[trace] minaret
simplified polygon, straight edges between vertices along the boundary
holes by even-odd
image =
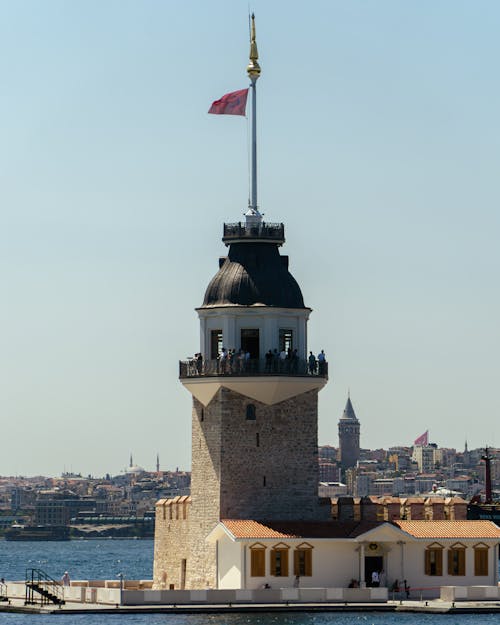
[[[355,414],[349,394],[343,414],[339,420],[338,424],[339,444],[339,459],[342,470],[355,467],[360,456],[360,424]]]
[[[200,360],[180,363],[180,381],[193,397],[191,498],[188,514],[185,508],[174,513],[175,501],[157,505],[155,544],[155,587],[173,584],[176,588],[218,587],[215,577],[216,547],[205,539],[220,520],[229,519],[320,521],[330,519],[330,506],[321,505],[318,495],[318,392],[327,382],[328,366],[319,374],[310,375],[307,365],[307,324],[311,309],[305,305],[300,287],[288,269],[288,257],[279,254],[285,240],[284,224],[264,222],[257,206],[256,155],[252,149],[253,172],[250,205],[243,222],[224,224],[222,240],[228,250],[227,257],[219,258],[219,269],[208,285],[202,304],[197,310],[200,322]],[[255,23],[252,17],[249,75],[253,92],[253,124],[255,120],[255,83],[260,73],[255,36]]]

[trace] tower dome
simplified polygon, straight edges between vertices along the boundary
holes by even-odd
[[[249,306],[260,305],[291,309],[301,309],[305,308],[302,294],[299,285],[288,270],[288,256],[280,256],[277,244],[271,244],[264,242],[252,241],[254,242],[236,242],[231,244],[228,257],[221,260],[221,267],[209,284],[204,296],[203,307],[236,305],[243,306]]]

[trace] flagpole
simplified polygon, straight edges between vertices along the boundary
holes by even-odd
[[[257,130],[256,89],[256,83],[261,73],[261,69],[258,60],[258,53],[256,41],[255,18],[253,13],[251,19],[250,48],[249,63],[247,67],[247,72],[251,82],[252,96],[252,117],[251,121],[252,129],[251,169],[251,183],[250,208],[258,217],[259,215],[257,200]]]

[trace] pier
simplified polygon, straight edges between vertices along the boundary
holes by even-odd
[[[470,587],[467,594],[461,591],[462,600],[453,600],[455,587],[442,587],[439,598],[408,600],[389,598],[387,588],[365,589],[277,589],[269,591],[206,590],[184,591],[152,591],[152,580],[73,580],[70,587],[63,587],[65,603],[49,604],[42,601],[26,604],[26,582],[7,582],[5,600],[0,603],[0,612],[38,614],[135,613],[205,614],[250,613],[327,612],[409,612],[440,614],[461,614],[500,613],[500,587]],[[343,594],[347,590],[360,590],[359,597]],[[469,597],[485,597],[479,601]],[[373,596],[371,591],[378,591]]]

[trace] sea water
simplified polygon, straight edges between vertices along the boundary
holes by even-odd
[[[70,578],[76,580],[117,579],[120,573],[127,579],[152,579],[153,565],[153,540],[104,540],[48,541],[0,541],[0,577],[13,581],[25,580],[26,569],[40,569],[56,580],[60,580],[65,571],[69,572]]]
[[[153,563],[153,540],[82,540],[78,541],[15,542],[11,541],[0,541],[0,575],[7,580],[24,580],[26,569],[39,568],[55,579],[59,579],[67,569],[72,579],[116,579],[121,572],[125,579],[151,579]],[[293,613],[197,615],[155,614],[91,614],[73,615],[69,614],[45,615],[10,614],[0,612],[0,625],[20,625],[35,623],[44,625],[349,625],[500,625],[499,614],[469,615],[392,613]]]

